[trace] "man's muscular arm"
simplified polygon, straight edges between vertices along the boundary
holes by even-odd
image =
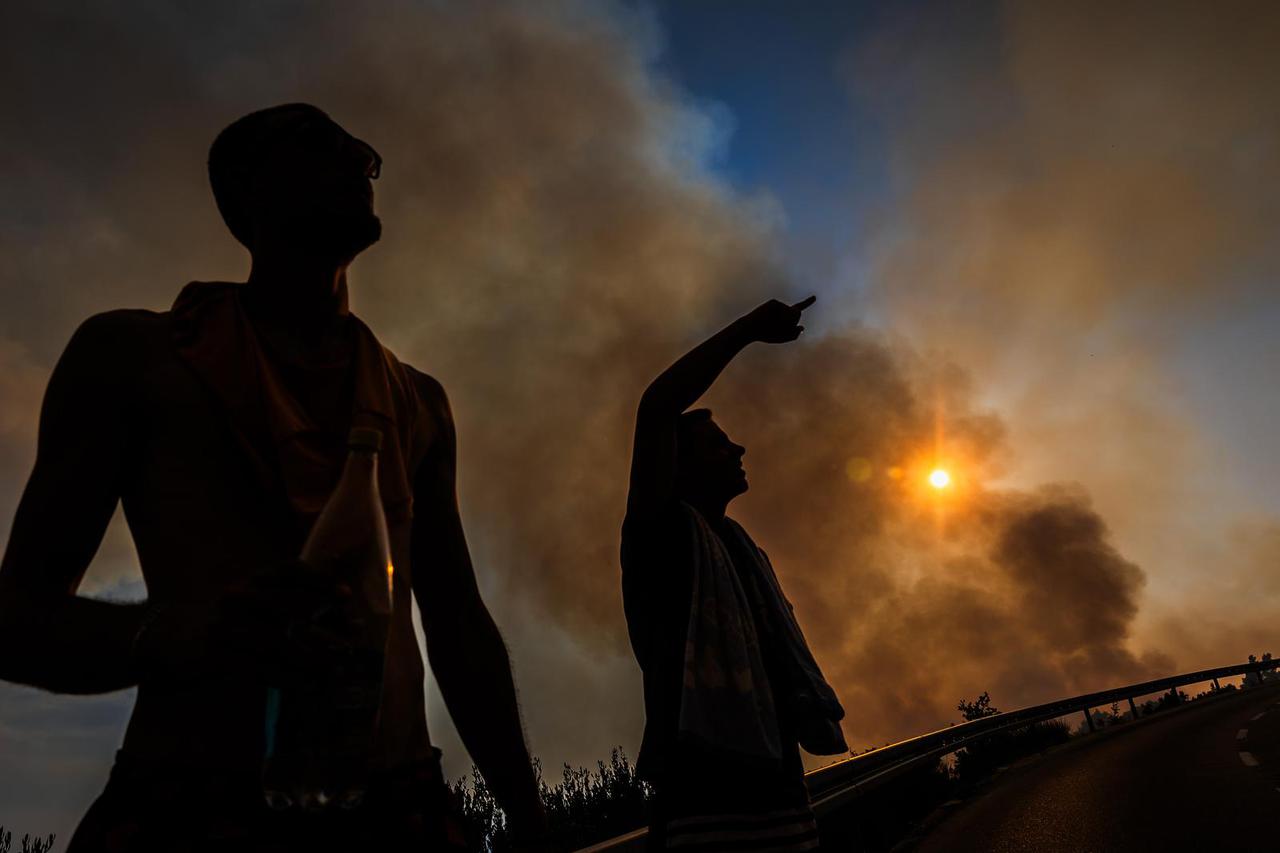
[[[0,678],[63,693],[104,693],[137,684],[130,647],[147,611],[144,604],[119,604],[78,597],[75,593],[99,544],[120,496],[130,437],[128,416],[132,403],[132,383],[136,375],[129,315],[121,311],[92,317],[77,330],[51,375],[41,413],[36,463],[18,507],[0,571]]]
[[[421,612],[429,661],[448,709],[465,746],[510,819],[517,835],[536,835],[543,831],[545,820],[525,741],[507,651],[497,628],[480,596],[459,513],[456,494],[456,444],[453,420],[443,388],[431,378],[416,373],[420,393],[433,415],[435,434],[430,451],[415,473],[412,548],[414,593]]]

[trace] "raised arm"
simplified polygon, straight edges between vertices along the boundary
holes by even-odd
[[[117,312],[93,317],[76,331],[52,374],[41,411],[36,463],[20,502],[0,569],[0,678],[64,693],[102,693],[131,686],[138,681],[131,657],[131,644],[145,614],[145,605],[112,603],[79,597],[75,593],[105,531],[119,498],[127,453],[134,341],[127,314]]]
[[[772,299],[727,326],[683,356],[655,379],[642,395],[637,414],[628,500],[628,513],[640,513],[663,505],[673,497],[675,488],[676,442],[676,419],[706,392],[733,358],[751,342],[783,343],[795,340],[803,330],[799,323],[803,311],[814,303],[816,297],[810,297],[792,306]]]
[[[456,440],[452,416],[443,389],[432,379],[419,375],[420,390],[431,406],[439,434],[415,476],[411,557],[414,592],[420,609],[430,665],[462,741],[510,820],[516,837],[537,838],[545,829],[545,818],[526,745],[506,646],[480,595],[459,513],[456,494]]]

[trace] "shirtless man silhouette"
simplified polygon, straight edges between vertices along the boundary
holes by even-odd
[[[455,498],[455,428],[441,384],[396,360],[348,310],[347,266],[381,236],[371,189],[382,159],[313,106],[292,103],[248,115],[224,130],[210,151],[210,179],[228,228],[253,256],[247,284],[192,283],[170,311],[118,310],[91,317],[76,331],[50,378],[41,414],[36,463],[16,514],[0,573],[0,678],[61,693],[92,694],[138,686],[136,703],[108,786],[81,823],[70,851],[145,850],[462,849],[461,826],[451,816],[424,709],[424,669],[411,621],[411,600],[419,604],[430,664],[463,741],[503,808],[517,837],[537,838],[545,826],[504,644],[479,594]],[[285,639],[298,591],[310,581],[292,562],[340,470],[351,424],[378,426],[385,434],[379,477],[396,570],[381,715],[370,761],[374,776],[364,805],[344,814],[272,812],[263,803],[261,787],[265,684],[326,663],[322,653],[301,651]],[[75,594],[119,500],[123,505],[149,595],[144,603],[111,603]]]

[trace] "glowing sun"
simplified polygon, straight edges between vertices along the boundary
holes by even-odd
[[[930,485],[936,489],[943,489],[950,485],[951,479],[949,473],[942,469],[935,469],[929,474],[928,479]]]

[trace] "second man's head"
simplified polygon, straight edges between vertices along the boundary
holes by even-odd
[[[748,483],[742,463],[746,448],[733,442],[714,420],[709,409],[696,409],[681,414],[677,423],[677,491],[682,499],[694,504],[725,505],[735,497],[748,490]]]

